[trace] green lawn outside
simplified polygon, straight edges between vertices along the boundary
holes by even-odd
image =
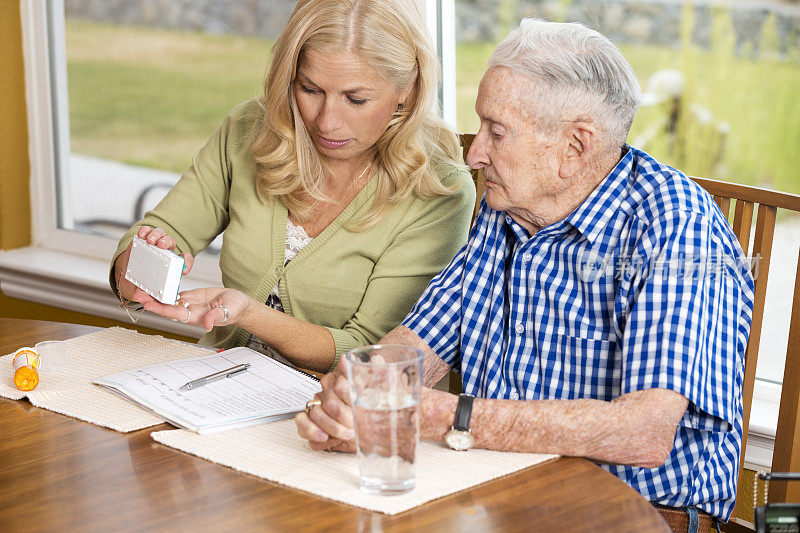
[[[195,150],[201,146],[231,107],[260,93],[268,50],[272,43],[263,39],[208,35],[170,30],[114,26],[70,20],[66,26],[72,151],[181,173],[186,169]],[[699,104],[711,111],[717,122],[725,121],[731,126],[719,164],[712,164],[705,155],[715,142],[697,122],[682,123],[683,140],[676,143],[687,150],[682,158],[668,150],[665,136],[656,137],[648,149],[653,155],[692,174],[714,177],[800,193],[800,98],[800,65],[796,59],[780,61],[763,46],[763,59],[756,61],[737,58],[723,37],[708,51],[685,46],[680,50],[657,47],[623,47],[644,87],[651,73],[663,68],[678,68],[687,78],[686,102]],[[457,49],[457,95],[460,132],[472,132],[478,127],[473,105],[477,86],[494,43],[460,44]],[[665,114],[664,109],[646,108],[637,117],[631,135],[632,140]]]
[[[183,173],[190,163],[192,155],[216,129],[229,109],[241,102],[257,95],[261,90],[268,52],[272,43],[261,39],[220,36],[145,28],[112,26],[68,20],[66,27],[71,143],[74,152]]]

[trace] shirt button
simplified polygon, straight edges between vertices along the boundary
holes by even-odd
[[[525,262],[529,262],[532,258],[532,254],[528,252],[525,252],[522,257],[523,261]]]
[[[280,266],[276,266],[275,269],[275,273],[279,275],[281,274],[281,268]]]
[[[512,390],[509,395],[510,399],[517,400],[519,399],[519,394],[516,390]]]
[[[515,330],[518,334],[522,334],[524,331],[524,325],[521,323],[517,323],[515,326]]]

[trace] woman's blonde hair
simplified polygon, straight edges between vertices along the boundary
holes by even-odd
[[[300,220],[307,220],[312,211],[307,198],[325,199],[320,186],[324,176],[325,167],[301,119],[293,89],[299,59],[303,50],[311,49],[325,53],[343,51],[356,54],[399,90],[413,86],[403,105],[395,112],[374,147],[379,176],[375,200],[371,209],[356,225],[369,227],[379,220],[388,206],[414,194],[425,199],[450,193],[431,166],[432,159],[463,167],[463,160],[457,137],[434,112],[439,80],[439,65],[414,0],[299,0],[286,27],[271,51],[271,65],[266,77],[263,101],[264,117],[252,149],[258,168],[258,190],[260,195],[280,197],[291,213]]]

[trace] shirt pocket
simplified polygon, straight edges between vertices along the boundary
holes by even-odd
[[[711,432],[726,432],[731,430],[732,426],[727,421],[709,414],[690,401],[684,414],[680,420],[678,425],[687,429]]]
[[[562,335],[552,344],[554,348],[543,364],[543,373],[547,387],[547,397],[566,399],[587,398],[609,400],[619,393],[620,371],[615,342],[600,332],[594,331],[589,336],[569,334]]]

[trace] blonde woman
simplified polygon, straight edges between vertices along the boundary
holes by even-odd
[[[167,196],[122,238],[113,261],[111,285],[124,302],[141,302],[146,310],[209,330],[200,342],[224,348],[246,345],[304,368],[326,371],[336,366],[340,353],[378,340],[400,322],[429,282],[450,260],[465,241],[476,195],[454,134],[433,113],[439,72],[436,58],[413,0],[300,0],[274,47],[263,97],[242,104],[232,110]],[[224,231],[220,265],[225,288],[209,288],[183,292],[177,306],[162,305],[124,279],[132,238],[137,234],[151,244],[184,255],[188,273],[194,256]]]

